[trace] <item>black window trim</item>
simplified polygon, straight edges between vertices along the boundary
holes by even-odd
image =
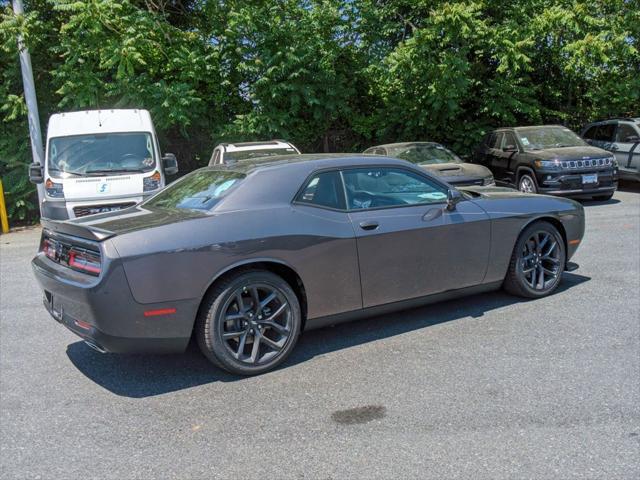
[[[292,205],[304,206],[342,213],[361,212],[402,208],[432,205],[447,205],[447,199],[440,202],[430,202],[402,205],[398,205],[357,209],[348,209],[346,186],[342,172],[348,170],[374,168],[391,168],[403,170],[413,173],[423,178],[428,181],[440,186],[446,191],[455,188],[424,172],[418,168],[411,168],[403,165],[391,164],[365,164],[363,165],[354,165],[342,167],[331,167],[315,170],[307,176],[301,186],[296,192],[291,202]],[[338,209],[321,205],[298,201],[297,199],[304,189],[313,178],[321,173],[331,172],[336,171],[339,173],[343,189],[343,193],[345,209]]]

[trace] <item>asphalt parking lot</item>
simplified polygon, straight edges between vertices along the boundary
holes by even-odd
[[[574,259],[581,269],[565,275],[559,292],[548,298],[528,302],[497,292],[306,333],[290,359],[277,371],[253,378],[236,378],[215,369],[194,349],[181,356],[122,356],[98,354],[48,316],[29,264],[39,241],[39,230],[31,229],[0,236],[0,326],[1,478],[509,478],[640,478],[640,194],[637,189],[618,192],[609,203],[585,203],[588,224],[583,244]]]

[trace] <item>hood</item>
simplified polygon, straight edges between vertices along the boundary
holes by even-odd
[[[464,176],[464,177],[485,178],[492,175],[489,169],[481,165],[466,163],[444,163],[442,164],[420,164],[419,166],[429,172],[437,176],[446,178]]]
[[[512,188],[492,186],[461,186],[456,188],[461,191],[468,193],[475,197],[488,198],[514,198],[537,197],[541,196],[537,194],[525,193]]]
[[[540,150],[528,151],[527,153],[533,155],[542,160],[558,160],[562,161],[569,160],[584,160],[600,158],[607,158],[611,156],[611,153],[599,148],[591,146],[581,146],[577,147],[572,147],[552,148]]]

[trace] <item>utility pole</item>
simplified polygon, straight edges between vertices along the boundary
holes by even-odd
[[[22,36],[19,34],[17,40],[21,67],[25,100],[28,111],[28,119],[33,160],[34,163],[44,165],[43,143],[41,134],[39,117],[35,87],[34,83],[32,66],[29,52],[24,43]],[[24,14],[22,0],[13,0],[13,10],[15,16],[20,16]],[[39,206],[41,210],[44,194],[44,186],[41,182],[37,187]]]

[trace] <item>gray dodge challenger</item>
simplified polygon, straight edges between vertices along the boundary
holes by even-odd
[[[583,206],[570,199],[528,194],[495,187],[452,187],[409,162],[380,156],[303,155],[271,158],[226,166],[207,167],[190,173],[136,207],[67,221],[43,220],[41,246],[31,265],[44,291],[44,305],[53,317],[99,351],[127,353],[184,351],[193,335],[205,355],[216,365],[236,374],[255,375],[273,369],[288,357],[303,330],[503,287],[512,294],[532,298],[548,295],[558,287],[563,271],[578,268],[570,261],[584,234]]]

